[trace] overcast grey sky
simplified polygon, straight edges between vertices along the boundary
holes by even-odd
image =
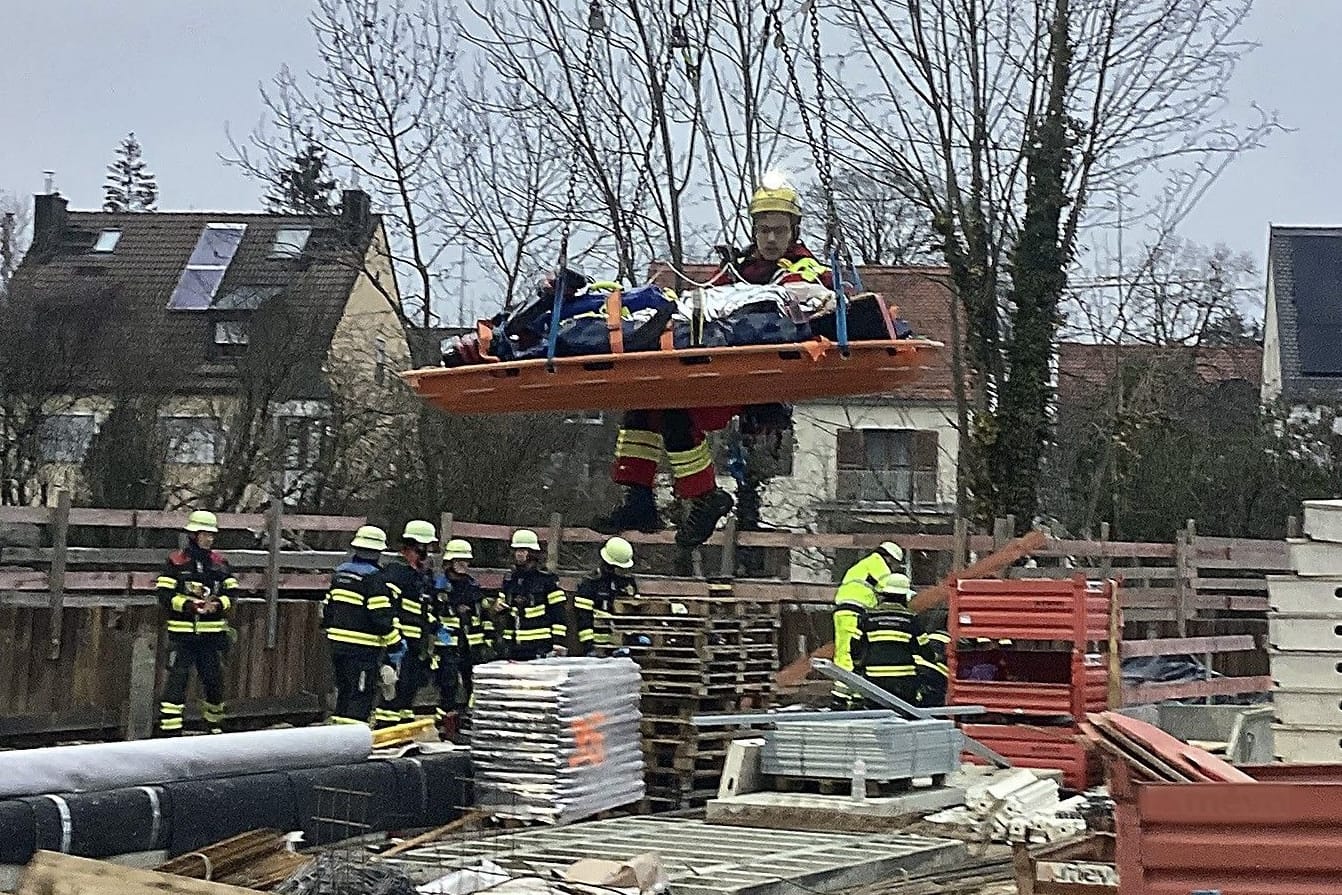
[[[258,187],[217,161],[226,146],[225,124],[243,136],[259,118],[258,83],[269,79],[283,62],[304,68],[313,51],[304,0],[238,0],[209,4],[178,0],[0,0],[0,61],[4,74],[0,101],[0,191],[28,194],[41,189],[43,168],[55,169],[58,187],[78,209],[99,206],[105,166],[121,136],[133,129],[142,141],[148,163],[158,176],[161,208],[252,209],[258,206]],[[1203,243],[1223,242],[1263,258],[1267,223],[1342,224],[1342,178],[1337,174],[1342,145],[1337,87],[1342,81],[1342,0],[1258,0],[1245,37],[1263,45],[1243,63],[1232,87],[1233,100],[1276,110],[1294,132],[1275,136],[1268,148],[1236,163],[1187,224],[1183,235]]]

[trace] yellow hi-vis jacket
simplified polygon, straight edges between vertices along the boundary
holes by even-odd
[[[853,671],[852,644],[858,634],[859,619],[863,613],[876,607],[879,603],[878,588],[883,579],[894,572],[882,552],[876,551],[864,557],[846,571],[835,595],[835,608],[833,616],[835,652],[834,663],[839,667],[849,671]],[[832,689],[835,697],[846,698],[852,695],[851,690],[837,682]]]

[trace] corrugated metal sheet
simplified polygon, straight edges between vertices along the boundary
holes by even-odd
[[[1342,765],[1274,765],[1245,769],[1259,780],[1254,783],[1139,783],[1132,781],[1125,764],[1112,762],[1111,771],[1116,808],[1117,855],[1123,895],[1186,895],[1196,889],[1215,889],[1226,895],[1342,895]]]
[[[1067,787],[1074,789],[1084,789],[1099,780],[1099,767],[1090,754],[1078,740],[1076,731],[1071,727],[1046,727],[1017,724],[1010,725],[964,724],[962,729],[966,736],[973,738],[1011,760],[1014,766],[1026,768],[1062,770]],[[980,761],[967,753],[966,760]]]
[[[1070,580],[1019,579],[1005,580],[979,579],[959,581],[953,603],[952,636],[1002,638],[1049,641],[1058,640],[1080,643],[1108,640],[1109,606],[1113,584],[1101,581],[1087,581],[1079,574]]]

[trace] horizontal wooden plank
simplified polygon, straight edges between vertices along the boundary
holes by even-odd
[[[96,565],[130,565],[159,567],[164,561],[166,550],[150,548],[97,548],[70,547],[67,554],[67,566]],[[350,555],[345,551],[280,551],[280,569],[319,569],[332,570]],[[53,552],[51,548],[5,548],[2,555],[6,563],[46,565],[50,563]],[[226,550],[225,555],[234,570],[267,568],[268,552],[263,550]]]
[[[1197,590],[1266,593],[1267,585],[1265,578],[1206,578],[1200,577],[1193,579],[1193,585]]]
[[[19,507],[5,506],[0,508],[0,523],[17,524],[49,524],[51,517],[51,510],[43,507]]]
[[[133,510],[72,507],[70,514],[70,524],[97,527],[108,527],[125,528],[134,526],[138,511]]]
[[[313,515],[309,514],[299,514],[289,515],[282,516],[282,525],[285,530],[298,531],[309,531],[352,532],[368,522],[365,516],[354,517]]]
[[[1123,703],[1127,706],[1174,699],[1195,698],[1248,693],[1271,692],[1273,685],[1272,678],[1268,676],[1226,677],[1200,681],[1161,683],[1149,683],[1123,687]]]
[[[1124,641],[1119,648],[1122,658],[1214,653],[1257,650],[1255,638],[1250,635],[1225,635],[1223,636],[1172,638],[1166,638],[1146,640]]]

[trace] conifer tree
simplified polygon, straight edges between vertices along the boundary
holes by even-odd
[[[155,175],[148,170],[142,156],[141,145],[131,131],[121,142],[113,162],[107,166],[107,177],[104,187],[103,211],[122,212],[155,212],[158,193]]]
[[[330,214],[333,210],[332,193],[337,185],[328,168],[325,149],[307,133],[303,145],[290,160],[287,166],[275,170],[270,191],[262,198],[269,211],[302,214]]]

